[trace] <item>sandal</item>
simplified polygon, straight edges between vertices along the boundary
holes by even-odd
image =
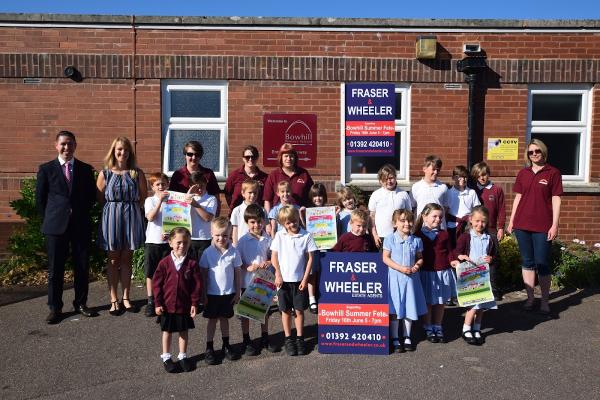
[[[428,341],[432,343],[438,343],[438,338],[433,330],[428,329],[427,331],[426,329],[426,336]]]
[[[482,335],[481,336],[481,331],[476,331],[476,329],[473,333],[474,340],[475,340],[473,344],[480,345],[481,345],[484,343],[484,339]]]
[[[117,316],[120,315],[120,309],[118,301],[112,301],[111,304],[111,308],[113,304],[115,309],[109,310],[109,314],[113,316]]]
[[[130,300],[127,298],[123,298],[121,304],[125,311],[128,312],[136,313],[138,312],[138,308],[135,305],[131,304]],[[124,301],[126,301],[130,302],[130,307],[126,307],[124,303]]]
[[[477,340],[473,335],[474,334],[470,331],[466,331],[462,333],[462,337],[466,343],[472,345],[476,344]],[[466,335],[469,334],[471,335]]]

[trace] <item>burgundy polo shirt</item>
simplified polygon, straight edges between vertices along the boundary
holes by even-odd
[[[448,231],[444,230],[440,230],[434,240],[429,239],[421,230],[414,235],[422,239],[423,245],[423,263],[422,270],[427,271],[441,271],[450,268],[450,263],[453,259],[453,254],[450,243]]]
[[[482,204],[488,209],[489,217],[487,228],[491,231],[497,231],[497,229],[504,228],[506,220],[505,201],[504,192],[500,186],[492,184],[489,184],[480,190],[477,185],[475,190]]]
[[[373,252],[377,251],[377,249],[373,238],[370,234],[366,234],[361,236],[356,235],[351,232],[346,232],[339,238],[337,244],[330,250],[336,252]]]
[[[191,185],[191,174],[185,165],[183,167],[175,171],[170,179],[169,190],[179,192],[186,193],[189,189]],[[217,180],[214,173],[211,169],[200,166],[199,167],[198,171],[201,172],[207,181],[207,185],[206,189],[208,193],[217,197],[220,191]]]
[[[189,314],[192,305],[200,303],[202,291],[202,280],[199,267],[197,261],[190,257],[185,259],[179,271],[176,270],[171,254],[161,260],[153,276],[152,281],[153,291],[156,307],[162,307],[167,313],[185,314]]]
[[[537,173],[534,173],[531,167],[525,168],[518,173],[513,189],[514,193],[520,193],[521,197],[513,221],[513,228],[523,230],[534,232],[547,232],[552,225],[552,196],[560,196],[563,194],[562,177],[558,169],[546,163]]]
[[[231,172],[227,178],[224,190],[229,209],[231,210],[243,202],[243,197],[241,193],[241,189],[242,183],[249,179],[252,179],[258,182],[259,188],[257,203],[262,206],[263,202],[263,198],[264,186],[268,176],[265,172],[259,169],[257,173],[254,177],[250,177],[245,171],[244,166]]]
[[[277,195],[277,186],[279,182],[286,181],[290,183],[292,195],[292,203],[301,206],[309,206],[308,194],[314,183],[310,175],[306,169],[297,166],[295,173],[290,177],[280,168],[273,170],[269,175],[265,183],[263,197],[264,201],[270,201],[272,207],[279,203],[279,198]]]

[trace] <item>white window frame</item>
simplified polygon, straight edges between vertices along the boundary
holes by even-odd
[[[402,182],[409,183],[409,168],[410,162],[409,158],[410,154],[409,148],[410,144],[410,110],[411,86],[408,84],[403,84],[395,83],[395,93],[402,93],[401,108],[401,119],[395,120],[395,131],[400,133],[400,167],[397,174],[397,179]],[[342,83],[340,93],[341,91],[341,139],[340,143],[341,153],[341,184],[344,185],[350,183],[358,184],[363,183],[378,183],[377,173],[371,173],[363,174],[350,172],[350,157],[346,156],[345,151],[345,90],[346,84]]]
[[[559,133],[571,133],[580,135],[579,156],[579,174],[575,175],[562,175],[563,181],[567,181],[585,183],[589,182],[589,159],[591,144],[591,137],[590,133],[592,109],[592,87],[585,85],[531,85],[528,90],[528,114],[527,135],[526,142],[530,141],[533,133],[542,133],[546,134]],[[533,95],[537,94],[549,95],[556,94],[576,94],[581,95],[581,113],[579,121],[532,121]]]
[[[200,81],[178,80],[164,80],[161,82],[162,90],[162,130],[164,139],[162,160],[163,172],[169,176],[175,171],[167,169],[170,163],[169,154],[170,156],[170,135],[173,130],[217,130],[220,132],[219,161],[219,169],[214,171],[217,180],[225,180],[227,173],[226,151],[227,147],[228,127],[228,112],[227,108],[228,88],[228,83],[225,81]],[[171,93],[175,91],[216,91],[220,92],[220,116],[215,118],[171,117]]]

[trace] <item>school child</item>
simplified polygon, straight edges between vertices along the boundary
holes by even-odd
[[[300,209],[297,205],[291,203],[292,200],[291,187],[290,183],[286,181],[280,181],[277,186],[277,194],[279,198],[280,202],[276,205],[272,207],[268,214],[270,229],[270,233],[272,238],[274,238],[277,231],[283,229],[282,225],[278,223],[278,213],[281,208],[287,205],[290,205],[295,208]]]
[[[447,207],[447,195],[448,189],[446,185],[437,179],[442,166],[442,160],[435,155],[429,155],[424,159],[423,168],[423,176],[421,180],[413,184],[410,194],[413,209],[416,209],[416,215],[420,215],[424,207],[431,202],[439,205],[444,208]],[[444,218],[445,211],[442,215],[442,219],[440,229],[446,229],[446,222]]]
[[[427,338],[431,343],[445,342],[442,326],[445,304],[456,292],[456,286],[455,277],[451,268],[452,254],[448,232],[440,228],[443,215],[443,208],[434,202],[425,205],[416,223],[415,235],[423,241],[423,265],[420,271],[421,282],[427,305],[428,312],[424,317],[424,327]]]
[[[336,244],[330,251],[339,252],[376,252],[378,251],[373,238],[370,234],[368,229],[369,219],[369,215],[365,210],[354,209],[350,215],[350,221],[349,226],[351,230],[341,235]]]
[[[469,172],[465,166],[460,165],[453,168],[453,177],[454,185],[447,193],[447,205],[446,214],[447,228],[450,238],[452,250],[456,245],[456,239],[463,233],[464,229],[468,222],[470,211],[476,206],[480,205],[480,202],[475,191],[467,187],[467,183]]]
[[[162,173],[159,172],[150,174],[148,180],[154,193],[154,195],[145,199],[144,207],[146,219],[148,220],[146,231],[146,238],[144,250],[144,270],[146,278],[146,285],[148,301],[144,313],[148,317],[156,316],[155,312],[154,299],[152,291],[152,277],[160,261],[169,254],[170,250],[169,244],[162,232],[162,211],[164,203],[168,198],[168,177]]]
[[[388,267],[390,328],[393,350],[400,353],[407,351],[415,351],[411,338],[412,322],[418,320],[420,316],[427,314],[427,307],[421,284],[419,271],[423,264],[422,254],[423,250],[423,241],[412,234],[414,214],[409,210],[395,210],[393,216],[393,221],[396,231],[385,238],[383,246],[383,261]],[[398,338],[399,330],[399,320],[402,320],[403,339],[401,343]]]
[[[244,220],[244,213],[247,207],[251,204],[256,204],[258,199],[259,191],[259,185],[257,181],[249,179],[243,182],[241,187],[241,191],[243,199],[242,203],[233,209],[231,214],[230,221],[233,227],[232,234],[232,242],[235,247],[237,244],[238,240],[248,232],[248,227]]]
[[[313,261],[314,263],[312,267],[308,282],[309,307],[309,311],[314,314],[318,314],[318,306],[316,298],[316,279],[319,268],[320,260],[320,253],[315,253]],[[322,183],[314,183],[309,192],[309,207],[322,207],[326,206],[327,200],[327,191],[325,187]],[[306,216],[304,226],[307,226]]]
[[[285,228],[277,232],[271,246],[272,255],[271,260],[276,272],[275,284],[278,288],[277,296],[278,296],[279,309],[282,313],[282,324],[284,329],[286,353],[290,356],[303,355],[307,352],[303,336],[304,311],[308,306],[308,298],[306,289],[312,263],[313,253],[317,248],[311,234],[300,227],[300,212],[295,208],[289,205],[281,208],[278,214],[279,222]],[[291,332],[292,311],[295,313],[296,340],[292,339]]]
[[[378,248],[381,248],[384,238],[393,233],[392,215],[395,210],[400,209],[411,209],[410,196],[404,191],[397,187],[397,172],[394,166],[390,164],[385,164],[378,170],[378,177],[381,187],[373,192],[368,203],[368,208],[371,214],[371,228],[373,237]]]
[[[350,232],[350,216],[353,210],[355,210],[357,206],[357,200],[354,193],[351,189],[347,187],[343,187],[337,192],[337,196],[336,209],[338,212],[338,230],[339,236],[347,232]]]
[[[471,175],[476,182],[476,191],[482,204],[487,208],[489,216],[487,227],[487,232],[491,235],[492,239],[502,240],[504,233],[504,228],[506,220],[505,201],[504,193],[501,187],[492,183],[490,179],[491,173],[489,166],[485,162],[481,162],[472,166]],[[497,271],[498,259],[496,262],[490,265],[490,278],[495,301],[502,301],[502,295],[497,285]]]
[[[215,196],[209,194],[206,190],[207,184],[207,180],[201,172],[197,171],[191,174],[192,185],[187,192],[187,199],[190,203],[191,207],[191,218],[192,238],[191,251],[195,259],[199,260],[204,250],[210,246],[211,242],[211,222],[215,216],[218,206]]]
[[[160,324],[162,332],[162,352],[161,357],[165,370],[170,373],[178,372],[179,368],[187,373],[193,369],[193,365],[187,357],[188,330],[195,328],[193,319],[197,313],[196,305],[200,300],[202,293],[202,282],[199,268],[196,260],[189,256],[189,252],[191,237],[188,230],[181,227],[172,229],[169,235],[169,245],[172,249],[171,253],[160,261],[152,279],[154,298],[155,313],[160,316]],[[172,332],[179,332],[179,351],[177,364],[172,361],[170,352]]]
[[[207,330],[207,340],[205,356],[205,361],[209,366],[217,363],[213,345],[213,340],[216,329],[217,322],[219,322],[222,336],[222,354],[230,361],[239,359],[240,356],[229,343],[229,320],[234,314],[233,305],[239,301],[240,296],[241,278],[240,269],[242,262],[238,251],[230,244],[231,226],[229,220],[225,217],[218,217],[212,220],[211,227],[212,241],[210,246],[204,251],[200,260],[200,268],[206,287],[205,305],[203,316],[208,319]]]
[[[498,249],[496,240],[486,232],[486,227],[489,215],[487,209],[483,206],[477,206],[472,211],[470,217],[470,229],[459,237],[455,252],[455,260],[451,263],[455,269],[461,261],[468,261],[473,263],[486,262],[491,266],[494,262],[497,254]],[[469,344],[480,345],[484,343],[484,339],[481,334],[481,326],[484,311],[488,309],[498,309],[495,301],[485,302],[472,307],[466,312],[463,326],[462,335],[463,339]]]
[[[256,204],[249,204],[244,213],[244,220],[248,228],[248,232],[240,238],[236,247],[240,255],[242,261],[241,274],[241,292],[242,294],[251,282],[253,272],[260,268],[272,268],[270,249],[272,238],[264,231],[265,223],[265,213],[263,208]],[[261,350],[253,346],[249,332],[249,319],[245,318],[241,318],[241,325],[243,336],[243,353],[250,356],[258,355]],[[268,323],[269,313],[267,313],[265,323],[261,325],[261,347],[271,352],[277,352],[279,349],[269,342]]]

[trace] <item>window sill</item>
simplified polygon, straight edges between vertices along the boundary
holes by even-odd
[[[563,189],[564,193],[581,193],[588,194],[586,193],[593,194],[600,194],[600,183],[591,183],[569,182],[563,182]]]
[[[357,187],[364,191],[368,192],[372,192],[380,188],[381,186],[380,182],[376,180],[352,180],[345,185],[352,185]],[[411,191],[412,183],[408,181],[402,181],[398,180],[397,185],[400,189],[407,191]],[[336,180],[336,184],[335,186],[337,192],[342,186],[340,182]]]

